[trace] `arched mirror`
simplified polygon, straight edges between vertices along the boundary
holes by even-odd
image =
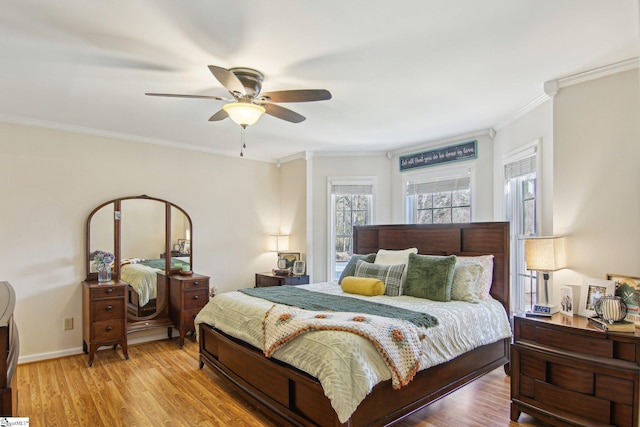
[[[127,283],[127,323],[129,332],[163,326],[171,326],[168,311],[168,286],[166,280],[167,274],[192,269],[192,225],[190,217],[183,209],[168,201],[143,195],[116,199],[103,203],[92,211],[87,222],[86,263],[87,281],[97,281],[96,265],[91,261],[91,254],[97,250],[113,253],[115,258],[112,265],[112,279]]]

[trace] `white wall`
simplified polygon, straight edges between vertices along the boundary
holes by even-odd
[[[604,279],[607,273],[640,277],[640,99],[640,73],[638,68],[560,89],[554,100],[554,201],[553,220],[555,233],[567,235],[568,269],[555,273],[556,283],[581,284],[584,277]]]
[[[145,194],[172,201],[187,211],[193,220],[194,269],[199,273],[211,276],[213,284],[222,292],[254,285],[254,272],[271,270],[274,259],[267,246],[267,235],[280,226],[279,169],[273,164],[73,133],[19,125],[0,124],[0,195],[3,201],[0,228],[0,280],[8,280],[17,292],[16,318],[21,338],[21,362],[78,353],[82,347],[81,283],[86,274],[84,265],[85,225],[88,214],[100,203],[119,197]],[[64,317],[74,317],[74,330],[63,331]]]

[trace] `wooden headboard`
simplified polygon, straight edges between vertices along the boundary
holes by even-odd
[[[482,223],[472,223],[413,225],[400,224],[394,225],[378,225],[354,226],[353,230],[354,246],[354,253],[361,254],[367,254],[376,252],[380,249],[400,250],[413,247],[417,248],[419,254],[428,255],[448,255],[473,256],[494,254],[493,284],[491,290],[491,296],[501,302],[509,315],[509,269],[510,247],[509,222],[484,222]]]

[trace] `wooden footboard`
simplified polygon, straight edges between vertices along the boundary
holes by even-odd
[[[264,357],[262,352],[251,346],[205,324],[200,324],[200,369],[206,364],[217,372],[221,378],[238,388],[244,396],[269,416],[281,424],[300,426],[383,426],[401,419],[481,376],[508,362],[510,338],[478,348],[444,364],[419,372],[409,385],[393,391],[390,380],[377,385],[359,406],[346,425],[341,424],[317,379],[285,363]]]

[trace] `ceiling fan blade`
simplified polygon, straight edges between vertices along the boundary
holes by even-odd
[[[224,68],[212,65],[207,66],[211,72],[214,76],[227,90],[233,94],[234,92],[242,95],[246,95],[246,91],[241,81],[237,77],[237,76],[230,71]]]
[[[146,93],[144,94],[148,96],[171,97],[189,98],[208,99],[212,99],[226,101],[234,101],[233,99],[229,99],[216,96],[198,95],[173,94],[159,93]]]
[[[293,111],[278,105],[269,103],[264,105],[266,114],[268,114],[274,117],[287,121],[294,123],[299,123],[305,120],[305,117]]]
[[[261,100],[268,102],[304,102],[328,100],[332,97],[331,93],[327,90],[321,89],[308,89],[304,90],[284,90],[264,93],[260,95]]]
[[[209,121],[220,121],[225,119],[228,117],[228,113],[223,109],[219,110],[219,111],[209,118]]]

